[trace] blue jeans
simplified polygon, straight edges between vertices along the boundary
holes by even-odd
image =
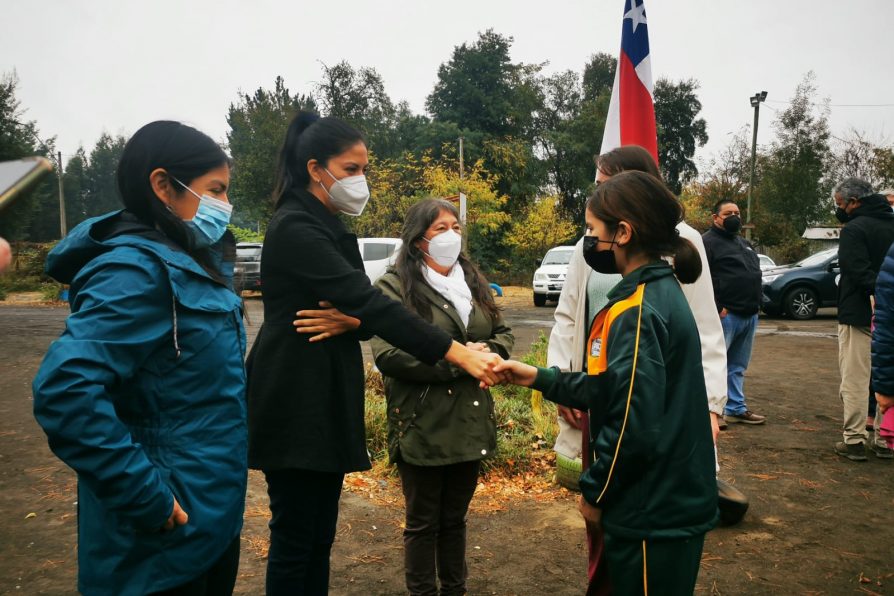
[[[743,388],[744,382],[744,375],[751,358],[754,337],[758,321],[758,315],[744,316],[729,313],[721,319],[727,352],[727,376],[728,398],[724,413],[728,415],[743,415],[747,410]]]

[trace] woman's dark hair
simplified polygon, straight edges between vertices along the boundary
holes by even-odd
[[[410,310],[429,321],[433,319],[430,306],[418,289],[424,284],[423,269],[425,265],[424,256],[416,243],[425,236],[428,229],[444,210],[459,219],[459,213],[454,205],[442,199],[426,198],[416,203],[409,208],[405,216],[401,237],[403,243],[395,263],[395,268],[401,280],[403,291],[403,303]],[[477,266],[461,253],[458,258],[475,303],[494,319],[499,313],[499,309],[494,301],[489,285]]]
[[[652,259],[670,256],[674,258],[674,272],[681,283],[694,283],[702,272],[701,258],[693,244],[688,240],[679,236],[675,226],[683,220],[684,208],[662,181],[653,175],[638,171],[626,171],[615,175],[598,186],[595,192],[588,200],[587,209],[611,230],[616,231],[621,220],[627,222],[632,229],[632,239],[624,248],[634,254],[643,254]]]
[[[333,157],[342,153],[359,142],[365,142],[362,133],[349,124],[335,117],[321,117],[316,113],[308,111],[300,111],[293,119],[287,130],[286,136],[280,151],[273,196],[275,204],[278,206],[284,194],[294,187],[307,188],[311,182],[307,167],[308,162],[313,159],[324,165]]]
[[[654,157],[643,147],[636,145],[626,145],[614,149],[597,157],[596,162],[597,169],[607,176],[613,176],[624,171],[634,170],[649,173],[660,180],[662,177]]]
[[[159,230],[168,238],[184,250],[210,274],[218,280],[220,274],[208,249],[197,249],[191,232],[181,219],[169,210],[156,195],[150,183],[150,173],[159,168],[164,169],[170,177],[175,178],[187,185],[197,178],[218,167],[231,164],[230,159],[217,143],[207,135],[187,125],[174,121],[154,121],[140,128],[127,142],[118,165],[117,182],[125,208],[145,223]],[[179,187],[172,179],[171,185]]]

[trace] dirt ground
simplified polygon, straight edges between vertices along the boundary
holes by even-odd
[[[832,445],[841,435],[834,311],[825,313],[810,323],[763,318],[746,382],[750,408],[769,417],[766,426],[732,425],[720,438],[721,476],[749,495],[752,507],[741,525],[713,530],[707,538],[697,591],[706,594],[894,594],[894,533],[890,522],[894,508],[894,463],[875,459],[855,464],[833,454]],[[0,306],[0,333],[4,347],[0,373],[0,511],[7,523],[0,535],[0,594],[75,594],[76,578],[75,475],[50,454],[43,434],[31,416],[30,382],[48,345],[62,331],[66,307]],[[498,595],[583,594],[585,558],[583,525],[576,510],[576,496],[562,489],[495,490],[483,483],[469,516],[469,593]],[[350,475],[346,481],[337,538],[332,557],[331,594],[403,594],[401,526],[402,502],[397,484],[368,475]],[[250,477],[237,593],[263,594],[267,509],[264,479],[253,473]],[[506,299],[508,319],[520,338],[516,353],[523,353],[538,332],[549,329],[553,308],[534,309],[523,294]],[[255,334],[261,315],[256,301],[248,301]]]

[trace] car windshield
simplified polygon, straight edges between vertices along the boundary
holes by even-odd
[[[833,248],[816,253],[796,263],[796,266],[801,267],[809,267],[819,265],[823,263],[837,254],[837,248]]]
[[[572,254],[572,250],[552,250],[547,253],[542,262],[542,265],[564,265],[569,263]]]

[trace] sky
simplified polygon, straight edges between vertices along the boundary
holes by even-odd
[[[543,73],[580,70],[594,52],[618,53],[624,0],[555,0],[543,2],[491,0],[436,2],[421,0],[342,0],[315,2],[211,0],[134,2],[125,0],[46,0],[42,2],[6,2],[2,9],[4,30],[0,38],[0,74],[15,71],[19,79],[18,94],[26,119],[36,121],[43,137],[55,136],[64,161],[82,144],[88,152],[102,132],[128,136],[146,122],[177,118],[225,142],[227,108],[242,92],[271,87],[279,74],[292,92],[312,92],[322,67],[346,60],[354,67],[375,67],[393,101],[406,100],[414,112],[423,114],[425,99],[436,82],[438,65],[449,60],[454,46],[475,41],[478,33],[489,28],[514,39],[511,55],[513,62],[546,63]],[[653,77],[696,78],[710,141],[695,154],[702,165],[723,149],[735,133],[753,122],[749,96],[766,89],[768,102],[761,108],[758,144],[772,141],[772,123],[808,70],[816,73],[817,98],[830,101],[829,123],[834,136],[845,137],[854,128],[876,143],[894,144],[894,34],[894,3],[890,0],[714,0],[646,0]]]

